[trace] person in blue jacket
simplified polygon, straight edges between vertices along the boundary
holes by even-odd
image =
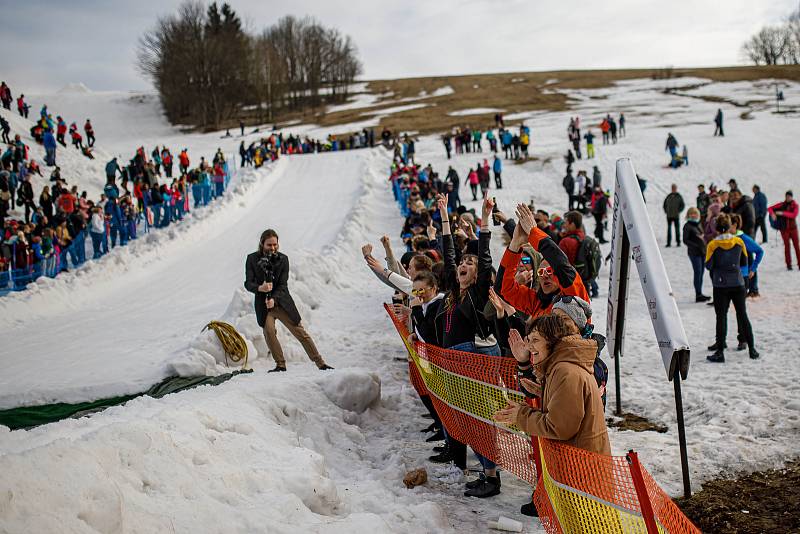
[[[119,206],[117,197],[108,197],[104,211],[109,220],[109,233],[111,240],[111,248],[116,247],[117,239],[118,235],[120,239],[120,245],[122,245],[122,238],[123,238],[121,229],[122,225],[122,214]]]
[[[745,284],[748,289],[748,297],[755,298],[759,297],[758,284],[758,269],[764,255],[764,250],[755,240],[741,230],[742,220],[741,216],[737,214],[731,214],[731,233],[739,237],[743,240],[748,255],[750,260],[747,266],[742,266],[741,269]]]
[[[513,155],[512,149],[511,147],[513,139],[513,136],[510,130],[504,130],[502,135],[501,142],[504,152],[505,158],[510,159]]]
[[[757,234],[760,228],[762,235],[762,244],[767,242],[767,229],[765,220],[768,212],[768,203],[767,198],[758,185],[754,185],[752,189],[753,195],[752,204],[755,215],[754,238]]]
[[[43,137],[43,144],[46,153],[45,157],[45,161],[46,165],[52,167],[56,165],[56,153],[57,143],[54,135],[53,134],[52,130],[49,129],[44,132]]]
[[[502,189],[502,180],[501,176],[502,170],[502,162],[500,158],[495,154],[493,164],[493,169],[496,186],[497,189]]]

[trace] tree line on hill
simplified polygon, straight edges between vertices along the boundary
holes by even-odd
[[[200,0],[185,0],[174,14],[159,18],[155,26],[140,37],[137,53],[137,65],[141,73],[150,79],[159,93],[166,116],[174,124],[188,124],[205,128],[217,128],[245,113],[262,121],[271,121],[280,114],[306,111],[323,105],[347,100],[349,87],[363,70],[356,47],[351,38],[332,28],[327,28],[311,17],[285,16],[259,33],[250,33],[243,26],[241,18],[227,3],[207,5]]]
[[[749,38],[742,46],[742,52],[745,58],[757,65],[800,64],[800,7],[788,16],[784,23],[770,26],[765,26],[754,35]]]

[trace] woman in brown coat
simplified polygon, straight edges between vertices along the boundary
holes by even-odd
[[[526,347],[530,352],[534,370],[541,385],[541,410],[510,402],[508,406],[495,414],[495,420],[504,424],[514,424],[528,434],[565,442],[582,449],[606,455],[611,455],[601,395],[594,377],[593,368],[597,346],[594,340],[581,338],[573,321],[561,314],[550,314],[536,319],[529,325]],[[511,338],[512,348],[518,350],[523,342],[518,336]],[[524,387],[530,391],[539,389],[534,383],[524,379]]]

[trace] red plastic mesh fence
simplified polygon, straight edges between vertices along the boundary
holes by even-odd
[[[448,433],[511,473],[535,487],[534,500],[542,523],[547,531],[553,533],[587,533],[648,532],[639,497],[649,499],[658,532],[681,533],[699,532],[655,482],[647,471],[625,457],[605,456],[573,447],[561,442],[529,437],[514,426],[505,426],[494,422],[493,415],[511,399],[517,402],[526,402],[525,397],[518,391],[515,359],[443,349],[422,343],[410,344],[407,326],[385,306],[408,351],[410,376],[416,390],[422,395],[429,395]],[[638,494],[631,469],[638,469],[645,485]],[[537,462],[542,473],[537,474]]]

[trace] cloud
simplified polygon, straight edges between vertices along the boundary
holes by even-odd
[[[259,30],[286,14],[309,15],[352,36],[358,46],[368,79],[474,73],[581,68],[611,68],[730,65],[740,62],[740,45],[762,25],[777,23],[797,7],[796,0],[774,0],[770,2],[728,0],[721,6],[718,0],[674,0],[668,3],[642,0],[613,0],[600,4],[577,0],[542,1],[506,0],[502,2],[483,0],[407,0],[401,3],[359,0],[297,0],[289,4],[272,0],[230,0],[233,7],[253,30]],[[4,23],[0,38],[0,48],[9,52],[4,55],[2,77],[29,93],[57,89],[69,82],[82,82],[94,90],[150,88],[134,66],[137,37],[155,24],[157,17],[174,11],[180,0],[72,0],[68,2],[30,0],[3,6]]]

